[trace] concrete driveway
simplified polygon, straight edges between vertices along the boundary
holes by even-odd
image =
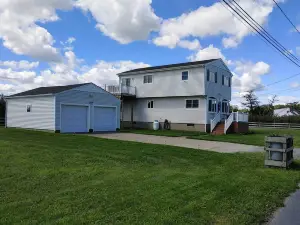
[[[251,152],[262,152],[264,147],[230,143],[200,140],[188,139],[184,137],[169,137],[149,135],[138,134],[128,133],[106,133],[102,134],[88,134],[90,136],[109,139],[139,142],[143,143],[158,144],[174,146],[189,148],[206,150],[223,153]],[[296,158],[300,158],[300,149],[295,149],[294,154]]]
[[[208,141],[202,140],[198,140],[188,139],[184,137],[165,137],[161,136],[147,135],[128,133],[109,133],[107,134],[90,134],[90,136],[109,139],[138,142],[145,143],[158,144],[174,146],[190,148],[207,150],[224,153],[248,152],[256,152],[263,151],[263,147],[260,147],[247,145],[228,143]]]

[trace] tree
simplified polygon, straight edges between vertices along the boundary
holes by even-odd
[[[259,104],[258,97],[255,95],[254,90],[251,90],[249,91],[243,96],[244,100],[244,102],[240,103],[244,106],[249,109],[250,113],[253,113],[254,109],[259,106]]]
[[[273,95],[269,100],[269,108],[268,112],[269,110],[268,114],[271,116],[275,115],[274,114],[274,108],[275,110],[274,105],[278,100],[277,97],[277,95]]]

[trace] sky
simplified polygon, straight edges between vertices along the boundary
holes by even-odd
[[[256,34],[233,15],[220,1],[210,0],[162,0],[4,0],[0,0],[0,93],[7,95],[42,86],[64,85],[77,83],[92,82],[101,86],[112,84],[117,84],[118,78],[116,74],[125,71],[142,67],[162,65],[215,58],[222,58],[233,73],[233,93],[232,104],[240,105],[242,95],[247,91],[255,88],[260,101],[265,104],[274,93],[278,96],[278,103],[283,104],[300,100],[300,69],[290,62],[268,45]],[[248,13],[294,55],[300,58],[300,36],[276,6],[272,0],[239,0],[238,2]],[[300,2],[296,0],[276,0],[296,26],[300,27]],[[295,74],[299,75],[273,85],[268,85],[287,78]]]

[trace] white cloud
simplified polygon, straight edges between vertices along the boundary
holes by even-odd
[[[228,11],[224,7],[220,2],[218,2],[210,6],[202,6],[196,10],[181,15],[181,16],[163,21],[160,31],[159,37],[155,38],[153,42],[156,44],[163,45],[169,47],[174,47],[174,40],[178,41],[190,37],[197,37],[202,38],[212,36],[226,35],[223,39],[223,44],[225,48],[235,47],[240,44],[244,37],[245,37],[251,33],[251,29],[247,27],[243,24]],[[251,0],[241,0],[236,2],[238,2],[258,23],[262,25],[266,23],[269,15],[273,11],[274,1],[264,0],[255,1]]]
[[[270,73],[271,67],[267,63],[263,62],[252,63],[252,62],[237,61],[235,62],[234,63],[235,67],[233,79],[232,84],[233,82],[233,87],[241,92],[246,92],[253,89],[259,89],[264,87],[262,83],[261,76],[265,75]]]
[[[10,69],[0,69],[0,92],[6,94],[10,94],[23,91],[41,86],[47,86],[66,85],[70,84],[92,82],[100,86],[104,87],[105,84],[117,84],[118,78],[116,74],[129,70],[149,66],[148,64],[142,63],[137,63],[130,61],[117,61],[113,62],[99,61],[93,66],[83,65],[83,60],[77,58],[74,52],[70,51],[65,53],[64,59],[62,63],[52,63],[49,68],[40,72],[30,71],[17,71]]]
[[[71,44],[76,41],[76,38],[72,37],[69,37],[66,42],[66,43]]]
[[[39,66],[39,62],[31,62],[24,60],[20,60],[22,61],[0,61],[0,67],[5,67],[17,70],[20,69],[28,70],[31,69],[35,68]]]
[[[209,47],[200,50],[187,58],[191,61],[198,61],[210,59],[215,59],[219,58],[223,59],[224,62],[227,62],[225,57],[222,53],[220,49],[217,48],[212,45],[207,46]]]
[[[155,31],[159,29],[161,19],[155,15],[154,11],[151,6],[152,0],[101,0],[97,1],[93,0],[78,0],[76,4],[79,7],[83,10],[87,12],[89,11],[97,22],[96,28],[103,32],[107,36],[123,44],[126,44],[138,40],[146,40],[148,36],[151,31]]]
[[[53,61],[55,62],[60,61],[60,55],[58,50],[54,46],[55,41],[50,33],[44,28],[38,25],[37,22],[41,23],[52,22],[59,19],[56,13],[56,9],[63,10],[69,10],[72,8],[73,0],[49,0],[45,1],[27,0],[0,0],[0,19],[1,23],[0,30],[0,38],[3,39],[3,45],[18,55],[26,55],[44,61]]]

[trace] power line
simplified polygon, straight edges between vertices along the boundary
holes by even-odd
[[[297,57],[293,56],[291,57],[292,54],[288,51],[278,42],[276,42],[274,43],[275,38],[274,41],[271,37],[271,41],[267,34],[262,34],[259,28],[256,27],[258,26],[253,25],[253,23],[247,20],[250,20],[244,17],[246,12],[244,14],[241,10],[237,9],[234,9],[231,4],[230,4],[225,0],[221,0],[229,7],[243,20],[251,27],[262,37],[270,44],[279,52],[290,61],[296,65],[298,67],[300,67],[300,64],[297,63],[298,59]],[[251,20],[256,22],[258,24],[248,13],[249,16],[248,16]],[[241,9],[243,9],[240,5],[236,3]],[[282,50],[285,49],[285,51]],[[236,11],[238,10],[239,12]],[[244,15],[241,15],[242,14]]]
[[[234,0],[232,0],[236,5],[239,9],[238,10],[243,13],[243,15],[247,17],[254,22],[255,27],[259,29],[262,34],[268,37],[274,43],[279,47],[280,47],[282,51],[286,54],[290,55],[294,59],[298,61],[300,60],[294,55],[280,43],[267,31],[255,20],[250,16],[248,12],[247,12]]]
[[[286,18],[295,29],[300,35],[300,32],[296,26],[287,15],[275,0],[272,1],[277,5],[277,6]]]

